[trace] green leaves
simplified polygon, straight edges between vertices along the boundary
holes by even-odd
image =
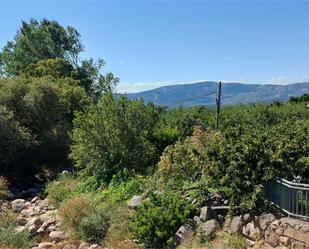
[[[177,230],[192,213],[192,206],[182,199],[179,193],[165,192],[161,194],[154,194],[150,196],[150,200],[144,202],[135,214],[132,221],[131,227],[134,237],[145,243],[145,248],[154,248],[158,249],[169,248],[173,248],[173,236]]]
[[[95,176],[98,182],[103,182],[107,183],[112,179],[113,175],[125,169],[132,173],[144,173],[156,162],[157,154],[156,148],[150,139],[153,133],[153,129],[157,116],[153,105],[144,105],[143,100],[129,100],[125,97],[116,98],[111,95],[105,95],[98,105],[89,107],[85,113],[79,113],[74,121],[73,142],[71,158],[75,160],[77,168],[82,169],[84,174],[90,176]]]

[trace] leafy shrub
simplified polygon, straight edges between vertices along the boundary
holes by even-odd
[[[125,201],[129,199],[134,195],[143,193],[147,187],[148,183],[150,180],[150,178],[135,176],[137,177],[131,177],[125,180],[118,181],[116,177],[113,178],[113,179],[107,188],[103,191],[102,196],[104,197],[113,203],[116,203]]]
[[[0,176],[0,199],[2,199],[6,197],[8,193],[7,194],[8,186],[8,182],[5,177]]]
[[[102,243],[105,238],[109,225],[109,218],[106,213],[107,213],[106,209],[102,208],[99,204],[93,201],[90,197],[84,196],[77,196],[61,204],[59,211],[59,215],[61,219],[63,226],[66,231],[69,231],[73,238],[79,239],[85,241],[93,243]]]
[[[18,223],[16,215],[12,213],[8,212],[0,212],[0,246],[2,249],[2,245],[5,249],[5,246],[13,248],[20,248],[24,249],[31,248],[33,245],[32,241],[31,241],[29,232],[27,230],[20,232],[17,231]]]
[[[62,202],[69,199],[75,195],[76,191],[80,184],[80,181],[76,178],[71,175],[60,175],[57,179],[48,183],[47,183],[45,191],[48,195],[48,199],[49,203],[57,207],[59,207]]]
[[[75,160],[77,168],[82,169],[82,173],[87,176],[94,176],[95,182],[100,183],[102,182],[109,183],[113,176],[124,169],[128,169],[129,172],[142,173],[146,173],[150,165],[154,165],[157,159],[157,154],[155,145],[151,141],[154,124],[157,117],[154,106],[150,104],[146,105],[142,100],[130,100],[123,96],[117,98],[111,95],[105,95],[97,106],[91,106],[86,113],[79,113],[74,121],[73,142],[71,158]]]
[[[192,212],[192,208],[191,205],[184,201],[179,194],[171,192],[166,192],[162,194],[154,194],[151,196],[149,201],[144,202],[135,214],[131,225],[133,236],[145,244],[146,248],[156,248],[160,249],[165,248],[171,248],[173,245],[173,237],[178,228],[184,223],[185,219],[189,217]]]
[[[158,172],[165,183],[172,178],[178,178],[178,180],[186,180],[193,179],[197,172],[201,172],[202,163],[200,158],[197,153],[194,149],[189,138],[184,141],[185,142],[178,141],[173,145],[166,148],[163,153],[158,164]]]

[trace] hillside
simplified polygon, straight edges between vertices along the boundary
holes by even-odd
[[[132,94],[128,94],[129,99],[133,99],[142,97],[147,102],[152,102],[159,105],[163,105],[171,107],[184,106],[206,105],[211,106],[215,104],[217,84],[216,82],[197,82],[199,83],[187,84],[181,84],[162,87],[142,92]],[[301,83],[296,83],[285,85],[269,85],[253,84],[231,83],[226,83],[222,84],[222,104],[225,105],[240,103],[269,102],[276,100],[286,101],[291,96],[298,96],[309,92],[309,82],[305,82]]]

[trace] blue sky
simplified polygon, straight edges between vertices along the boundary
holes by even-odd
[[[122,1],[0,1],[0,47],[4,46],[8,40],[12,39],[22,20],[27,20],[32,17],[39,19],[44,18],[53,19],[65,26],[69,25],[73,26],[81,33],[83,42],[86,47],[85,57],[103,58],[107,64],[103,71],[111,71],[121,79],[118,91],[133,92],[170,84],[194,82],[203,80],[244,82],[251,83],[265,83],[284,84],[309,80],[309,2],[303,1]]]

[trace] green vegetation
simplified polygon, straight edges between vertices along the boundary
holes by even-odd
[[[144,202],[135,215],[131,226],[133,234],[133,236],[143,242],[146,248],[174,248],[174,235],[177,230],[192,213],[192,206],[182,199],[181,195],[171,192],[165,192],[161,194],[152,194],[149,200]]]
[[[7,180],[13,184],[30,179],[48,180],[46,190],[50,203],[58,207],[63,226],[73,239],[105,244],[110,248],[138,248],[132,239],[137,239],[146,248],[173,248],[173,235],[186,218],[191,218],[197,208],[204,204],[205,198],[210,192],[221,191],[229,197],[232,214],[253,211],[260,212],[268,208],[263,192],[262,184],[278,176],[291,179],[299,175],[305,180],[309,178],[309,112],[304,103],[309,96],[291,98],[287,103],[276,102],[269,104],[234,105],[222,108],[220,130],[214,130],[215,110],[204,107],[169,109],[144,103],[143,99],[133,100],[112,93],[118,79],[111,73],[102,75],[100,70],[104,64],[103,60],[80,59],[79,55],[84,49],[78,32],[72,27],[63,28],[58,22],[46,20],[38,21],[31,19],[29,23],[24,22],[14,39],[5,46],[0,54],[0,176],[0,199],[6,195]],[[16,223],[10,214],[8,223],[1,212],[0,239],[7,246],[27,248],[28,234],[15,232]],[[221,248],[243,248],[244,243],[241,238],[226,236]],[[134,195],[143,195],[146,199],[135,211],[128,210],[127,203]],[[63,168],[73,172],[50,181],[47,171],[56,176]],[[194,207],[190,204],[192,199],[196,200]]]
[[[0,212],[0,248],[7,248],[5,247],[12,248],[18,248],[25,249],[33,247],[33,243],[30,239],[30,235],[28,231],[28,230],[21,231],[17,231],[18,225],[17,218],[15,214],[8,212]]]

